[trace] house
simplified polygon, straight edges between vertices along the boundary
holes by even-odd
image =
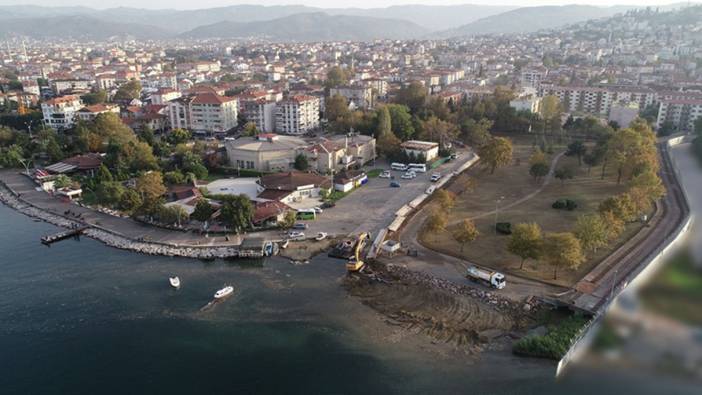
[[[119,114],[120,110],[119,106],[114,104],[98,104],[86,106],[77,111],[76,114],[77,118],[84,121],[91,121],[95,119],[99,114],[108,113],[112,113]]]
[[[62,130],[70,128],[74,125],[77,112],[83,107],[81,100],[78,96],[70,95],[49,99],[41,104],[44,125],[55,130]]]
[[[320,109],[320,99],[316,97],[307,95],[296,95],[278,103],[276,113],[276,132],[286,134],[297,135],[304,134],[319,127],[320,121],[319,115]]]
[[[172,128],[184,128],[192,130],[196,133],[201,132],[206,133],[221,132],[225,132],[233,128],[237,125],[238,108],[238,100],[233,97],[221,96],[214,92],[209,91],[192,94],[175,99],[168,102],[168,110],[170,122]]]
[[[63,160],[46,167],[45,170],[54,174],[63,174],[77,172],[93,176],[102,163],[102,157],[100,154],[92,153],[82,155],[77,155]]]
[[[368,178],[365,172],[358,170],[345,170],[334,176],[334,189],[341,192],[347,192],[352,190],[368,182]]]
[[[329,178],[310,173],[306,173],[297,171],[290,171],[262,176],[259,180],[259,184],[263,190],[257,199],[274,200],[287,204],[295,203],[310,198],[317,198],[321,196],[322,191],[329,191],[332,187],[332,183]]]
[[[323,139],[309,146],[305,150],[305,154],[311,167],[321,174],[325,174],[334,171],[339,171],[348,169],[355,166],[360,166],[371,161],[376,158],[376,141],[373,137],[362,135],[354,135],[350,136],[338,136],[332,139]]]
[[[231,165],[239,169],[247,169],[265,172],[282,171],[287,171],[291,169],[294,163],[296,155],[301,152],[309,145],[303,140],[293,136],[286,136],[270,133],[266,133],[253,137],[242,137],[235,140],[229,140],[225,141],[225,147]]]
[[[260,201],[255,203],[254,210],[254,214],[252,220],[253,225],[258,227],[269,226],[274,226],[284,220],[286,214],[291,208],[284,203],[276,200],[269,200],[267,201]]]
[[[438,157],[439,145],[438,143],[415,140],[409,140],[402,143],[401,147],[406,154],[412,156],[418,157],[422,155],[427,163],[433,160]]]

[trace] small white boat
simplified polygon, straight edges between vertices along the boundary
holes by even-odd
[[[179,277],[175,276],[176,277],[169,277],[169,281],[171,286],[175,288],[179,288],[180,286],[180,281]]]
[[[234,289],[232,286],[227,286],[219,290],[214,294],[214,298],[216,299],[220,299],[225,297],[233,293]]]
[[[327,233],[323,232],[319,232],[315,238],[316,241],[320,241],[324,240],[327,236]]]

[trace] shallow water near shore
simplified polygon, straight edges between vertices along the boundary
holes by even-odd
[[[88,238],[62,241],[47,248],[39,243],[39,236],[58,230],[54,226],[32,220],[0,204],[0,394],[247,393],[537,393],[580,393],[627,388],[617,380],[591,381],[586,373],[557,384],[553,379],[554,363],[513,357],[508,351],[486,353],[478,357],[447,351],[422,335],[408,334],[385,323],[382,318],[348,294],[340,284],[345,274],[343,262],[318,255],[309,265],[294,266],[282,258],[263,261],[205,262],[191,259],[148,256],[110,248]],[[227,284],[235,285],[235,295],[201,312],[216,290]],[[180,275],[182,288],[174,291],[167,283],[170,275]],[[634,380],[641,389],[637,393],[656,393],[655,387]]]

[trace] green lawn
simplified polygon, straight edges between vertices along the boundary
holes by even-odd
[[[375,168],[377,169],[368,170],[370,171],[366,172],[367,176],[370,178],[377,178],[383,171],[383,169]]]

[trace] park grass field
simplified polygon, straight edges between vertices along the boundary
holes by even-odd
[[[494,229],[496,200],[501,199],[498,206],[497,217],[498,222],[510,222],[513,226],[522,222],[537,222],[544,232],[560,232],[572,230],[579,215],[596,212],[599,203],[607,197],[626,191],[625,183],[618,185],[611,169],[602,181],[601,176],[601,167],[594,167],[589,175],[586,165],[579,166],[577,157],[561,156],[556,167],[569,166],[575,169],[575,178],[562,183],[555,178],[539,192],[544,180],[535,180],[530,176],[528,159],[534,150],[531,140],[523,138],[514,140],[513,164],[496,170],[494,175],[480,165],[472,168],[447,189],[457,194],[455,207],[450,210],[448,225],[445,231],[419,235],[420,242],[429,248],[507,273],[544,281],[563,286],[572,286],[606,256],[640,230],[643,224],[639,223],[628,224],[625,231],[618,240],[594,253],[588,253],[587,261],[575,270],[559,268],[558,280],[553,280],[553,267],[543,262],[527,261],[523,269],[519,269],[520,259],[507,251],[509,236],[496,234]],[[478,239],[463,248],[452,238],[451,233],[457,224],[465,218],[473,219],[480,233]],[[551,205],[555,200],[564,198],[573,199],[579,207],[572,211],[552,209]],[[566,147],[556,147],[553,154],[546,156],[549,162]]]

